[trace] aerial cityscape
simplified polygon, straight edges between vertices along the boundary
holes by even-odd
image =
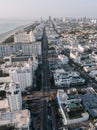
[[[77,2],[77,0],[74,3],[70,0],[64,0],[60,5],[60,10],[62,7],[63,11],[57,10],[59,6],[59,0],[56,0],[55,8],[53,11],[52,8],[54,3],[52,1],[52,6],[48,5],[52,0],[45,2],[43,0],[40,2],[34,0],[30,0],[26,9],[23,7],[27,5],[27,0],[24,0],[24,6],[21,1],[19,4],[19,0],[12,2],[12,0],[7,0],[13,3],[5,4],[5,0],[1,0],[0,19],[2,19],[0,22],[0,130],[97,130],[97,20],[95,11],[97,11],[95,4],[97,5],[96,0],[92,0],[95,2],[93,3],[88,1],[86,9],[81,7],[85,7],[84,2],[87,2],[87,0]],[[40,8],[33,5],[43,4],[43,1],[45,5]],[[33,12],[37,7],[37,12],[35,12],[35,18]],[[9,22],[7,18],[15,19]],[[6,6],[6,11],[2,12],[5,8]],[[32,7],[31,11],[31,3],[33,3]],[[61,4],[66,3],[66,6]],[[89,10],[91,5],[92,10]],[[19,9],[17,8],[20,3]],[[75,5],[74,9],[71,8]],[[20,21],[17,20],[21,17]],[[79,6],[75,8],[77,4]],[[22,7],[22,13],[20,8]],[[51,10],[48,10],[50,6]],[[69,12],[69,8],[72,10]],[[17,12],[20,11],[20,14]]]

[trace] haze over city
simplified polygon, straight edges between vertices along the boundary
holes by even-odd
[[[0,18],[10,18],[27,19],[38,18],[42,16],[44,18],[48,18],[48,16],[57,17],[84,17],[84,16],[93,18],[95,17],[96,19],[97,15],[97,0],[0,0]]]
[[[97,130],[97,7],[97,0],[0,0],[0,130]]]

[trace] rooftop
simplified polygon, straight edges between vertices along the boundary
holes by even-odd
[[[3,99],[5,100],[0,100],[0,110],[4,109],[8,109],[9,108],[8,101],[7,99]]]
[[[90,87],[86,89],[86,94],[85,94],[82,96],[81,96],[83,103],[85,107],[93,117],[97,117],[97,94],[94,90],[94,89]]]
[[[77,120],[79,117],[80,119],[79,120],[84,118],[86,115],[87,119],[89,116],[87,112],[86,112],[84,107],[83,106],[81,102],[81,98],[80,98],[78,93],[76,89],[77,88],[71,88],[73,89],[68,89],[67,92],[64,92],[64,90],[58,90],[57,94],[59,106],[63,109],[64,113],[64,115],[65,115],[67,120],[70,121],[71,119],[71,122],[73,123],[75,122],[72,122],[74,120],[72,119]]]
[[[73,103],[73,102],[67,105],[65,104],[62,104],[62,109],[63,107],[64,112],[66,115],[67,119],[72,119],[81,118],[82,117],[82,113],[85,113],[85,110],[81,104],[82,103]]]
[[[29,114],[30,114],[28,110],[26,108],[25,110],[17,111],[12,112],[0,113],[0,126],[4,125],[15,124],[16,124],[17,128],[24,128],[22,127],[29,124]]]

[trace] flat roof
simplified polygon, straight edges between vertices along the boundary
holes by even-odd
[[[0,109],[5,109],[9,108],[8,100],[6,99],[2,100],[0,100]]]
[[[25,125],[28,125],[30,119],[29,118],[29,112],[26,108],[25,110],[23,110],[11,112],[0,113],[0,126],[5,125],[12,124],[16,124],[18,128],[19,127],[22,128],[24,124]]]
[[[65,114],[67,119],[74,119],[81,118],[82,117],[82,113],[85,113],[83,106],[82,107],[81,103],[77,104],[75,103],[71,103],[67,105],[65,104],[61,104],[63,110]]]

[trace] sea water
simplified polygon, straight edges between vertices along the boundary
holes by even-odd
[[[28,23],[32,21],[28,20],[19,20],[5,19],[0,19],[0,34],[7,32],[16,28],[17,27],[28,24]]]

